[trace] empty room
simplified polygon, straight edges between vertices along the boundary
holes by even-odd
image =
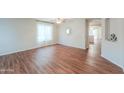
[[[0,18],[0,73],[3,74],[123,74],[124,68],[124,54],[123,56],[124,50],[124,18]]]

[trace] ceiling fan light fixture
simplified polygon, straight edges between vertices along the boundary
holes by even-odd
[[[59,24],[63,22],[63,19],[61,18],[57,18],[56,23]]]

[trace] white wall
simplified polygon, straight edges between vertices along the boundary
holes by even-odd
[[[37,36],[36,21],[33,19],[2,19],[4,18],[0,19],[0,55],[3,55],[12,53],[16,52],[30,49],[38,47],[39,47],[43,46],[37,42]],[[85,19],[81,18],[77,18],[73,19],[70,19],[67,21],[59,25],[60,26],[55,25],[53,36],[54,34],[54,37],[53,44],[59,42],[57,43],[63,44],[69,46],[85,49],[86,47],[86,36],[87,32]],[[110,42],[104,39],[104,35],[103,34],[102,42],[102,46],[101,55],[112,62],[124,68],[124,19],[111,19],[110,24],[110,32],[113,33],[113,32],[117,35],[118,39],[118,41],[116,42]],[[71,34],[69,35],[66,34],[66,28],[70,28],[71,30]],[[105,21],[103,19],[103,25]],[[104,24],[103,27],[105,27]]]
[[[21,19],[23,18],[17,19],[18,18],[14,19],[5,19],[1,18],[0,21],[0,55],[3,55],[12,53],[16,52],[30,49],[38,47],[40,47],[43,45],[39,44],[38,45],[37,38],[37,32],[36,21],[33,19],[26,19],[28,18],[24,19],[25,18]],[[55,37],[53,41],[53,43],[56,43],[56,34],[54,34],[54,38]],[[56,33],[56,30],[54,30],[54,33]]]
[[[110,31],[111,33],[115,33],[117,35],[118,39],[116,42],[112,42],[105,40],[105,37],[103,33],[102,46],[102,48],[101,53],[102,53],[101,55],[105,58],[109,60],[115,64],[123,68],[124,68],[124,20],[122,17],[121,19],[119,18],[115,19],[117,18],[114,18],[110,19]],[[103,20],[103,25],[105,21],[106,20]],[[105,28],[105,25],[102,26]]]
[[[59,43],[67,46],[72,46],[73,47],[85,49],[86,47],[85,42],[86,44],[85,39],[85,34],[86,30],[85,27],[86,29],[85,19],[81,18],[72,18],[74,19],[70,19],[59,25]],[[69,35],[66,34],[66,29],[69,28],[71,29],[71,34]]]

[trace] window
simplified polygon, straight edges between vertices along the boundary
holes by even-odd
[[[53,25],[49,23],[38,22],[37,27],[37,39],[38,43],[40,43],[50,41],[53,39],[53,34],[52,36],[53,30]]]

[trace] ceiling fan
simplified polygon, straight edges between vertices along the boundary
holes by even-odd
[[[64,18],[57,18],[56,21],[57,24],[59,24],[63,22],[64,22]]]

